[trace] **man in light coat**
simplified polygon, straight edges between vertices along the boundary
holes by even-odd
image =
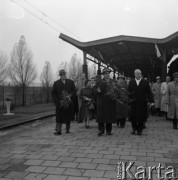
[[[166,97],[168,84],[170,81],[170,76],[167,76],[166,78],[166,82],[163,82],[161,85],[161,97],[162,95],[161,102],[161,112],[164,112],[166,115],[166,119],[167,117],[168,108],[167,101]]]
[[[173,129],[177,129],[178,112],[178,72],[175,72],[173,75],[174,80],[172,82],[168,83],[167,95],[168,111],[168,118],[172,119],[173,123]]]
[[[156,79],[156,83],[154,83],[152,88],[152,92],[154,96],[154,106],[156,110],[158,116],[161,116],[161,110],[160,112],[161,104],[161,81],[160,76],[157,76]]]

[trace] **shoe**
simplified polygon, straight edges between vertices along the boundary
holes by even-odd
[[[111,132],[107,132],[107,135],[111,135]]]
[[[131,134],[134,135],[136,134],[136,131],[134,130],[132,130]]]
[[[120,126],[120,128],[124,128],[126,126]]]
[[[138,132],[137,135],[141,136],[143,134],[140,132]]]
[[[173,128],[174,129],[178,129],[175,125]]]
[[[59,132],[54,132],[54,135],[61,135],[61,134],[60,130]]]
[[[66,134],[71,133],[68,131],[66,131]]]
[[[78,121],[77,123],[82,123],[82,121]]]
[[[100,132],[99,131],[98,136],[102,136],[100,135],[104,134],[104,132]]]

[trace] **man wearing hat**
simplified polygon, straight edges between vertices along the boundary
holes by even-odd
[[[173,129],[177,129],[178,113],[178,72],[175,72],[173,75],[174,80],[173,81],[168,83],[167,94],[168,111],[168,118],[172,119],[173,123]]]
[[[69,133],[70,127],[70,122],[73,118],[74,109],[73,108],[73,98],[76,92],[75,86],[73,81],[69,79],[66,78],[66,73],[63,69],[59,71],[59,73],[60,79],[54,82],[54,83],[51,94],[53,99],[56,106],[56,126],[55,131],[57,131],[53,134],[57,135],[61,135],[62,126],[65,122],[66,126],[66,133]]]
[[[112,127],[112,123],[115,123],[116,121],[116,103],[108,94],[108,84],[114,82],[114,80],[110,78],[110,74],[111,70],[107,68],[104,68],[102,72],[103,77],[104,78],[99,81],[98,81],[96,85],[97,93],[97,115],[98,129],[99,131],[98,136],[100,136],[104,134],[105,130],[107,135],[111,135]]]
[[[156,79],[156,83],[154,83],[152,88],[152,92],[154,96],[154,107],[156,110],[158,116],[161,116],[161,110],[160,112],[161,104],[161,80],[160,76],[157,76]]]

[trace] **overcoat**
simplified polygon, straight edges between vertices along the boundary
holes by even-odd
[[[168,110],[168,118],[174,119],[174,118],[178,119],[178,85],[175,85],[177,84],[173,81],[169,83],[168,84],[167,94]]]
[[[152,88],[152,92],[154,96],[154,107],[157,108],[161,108],[161,83],[154,83]]]
[[[79,96],[82,101],[79,114],[79,118],[82,122],[83,121],[88,117],[90,118],[88,119],[92,119],[92,112],[89,108],[89,104],[91,104],[93,100],[93,92],[92,88],[88,87],[84,88],[82,88],[80,92]],[[86,97],[90,99],[91,99],[91,103],[89,103],[89,101],[85,99]],[[93,107],[94,109],[94,106]]]
[[[97,92],[97,122],[100,123],[116,123],[116,101],[114,100],[108,95],[107,94],[108,87],[107,86],[107,81],[105,79],[101,79],[103,80],[98,81],[96,85],[96,90],[98,87],[101,91],[102,92]],[[114,82],[114,80],[111,79],[109,80]]]
[[[149,100],[151,104],[152,103],[154,102],[152,93],[149,85],[147,81],[143,79],[142,78],[138,86],[136,83],[136,80],[134,79],[129,82],[128,92],[129,90],[130,101],[130,105],[131,109],[130,118],[131,121],[142,122],[146,122],[147,120],[147,100]]]
[[[161,85],[161,97],[162,95],[161,102],[161,111],[166,112],[168,112],[167,97],[167,91],[168,83],[167,82],[163,82]]]
[[[73,103],[73,99],[75,95],[76,91],[74,83],[72,80],[68,79],[65,80],[65,84],[63,83],[61,79],[60,79],[56,81],[55,81],[53,86],[51,94],[53,99],[56,106],[56,123],[68,123],[72,120],[74,113]],[[61,107],[62,94],[64,90],[65,91],[71,96],[71,102],[68,108]]]
[[[117,84],[118,90],[118,101],[116,101],[116,111],[117,119],[127,118],[128,116],[129,111],[128,100],[128,86],[124,83],[119,83]]]

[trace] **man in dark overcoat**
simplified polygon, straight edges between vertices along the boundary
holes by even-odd
[[[108,84],[109,82],[113,82],[114,80],[110,78],[110,69],[106,68],[104,68],[102,72],[102,74],[104,77],[104,78],[97,82],[96,87],[97,85],[97,117],[98,127],[99,131],[98,136],[102,136],[100,135],[104,134],[105,130],[107,135],[111,135],[112,127],[112,123],[116,123],[116,102],[109,96],[107,91],[108,89]]]
[[[52,93],[51,94],[53,99],[56,106],[56,127],[55,131],[57,131],[53,134],[57,135],[61,135],[62,126],[65,122],[66,126],[66,133],[69,133],[70,127],[70,122],[73,118],[74,114],[73,102],[73,98],[74,96],[76,91],[74,83],[72,80],[66,78],[66,74],[65,70],[61,70],[59,71],[60,79],[56,81],[55,81],[52,89]],[[64,99],[68,101],[66,101],[64,103]]]
[[[142,80],[142,75],[141,70],[137,69],[134,71],[135,79],[132,79],[129,83],[128,92],[129,90],[130,100],[130,108],[131,106],[130,120],[132,124],[132,130],[131,134],[136,134],[136,133],[141,136],[144,125],[144,121],[145,123],[147,119],[147,99],[151,103],[149,107],[154,106],[154,102],[152,93],[148,82],[143,79]]]

